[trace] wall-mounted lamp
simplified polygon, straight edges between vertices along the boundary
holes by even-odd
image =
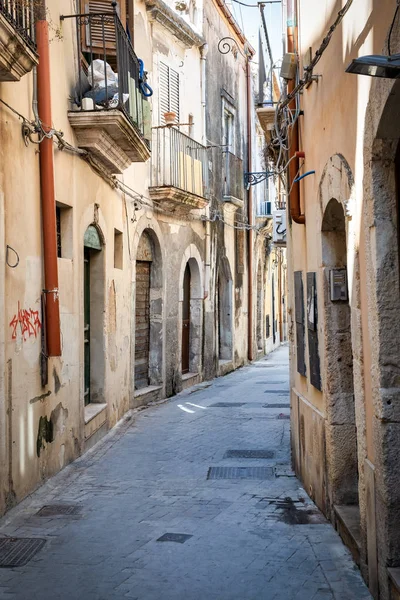
[[[391,56],[371,55],[357,58],[353,60],[346,70],[346,72],[355,74],[392,79],[400,78],[400,54],[395,54]]]

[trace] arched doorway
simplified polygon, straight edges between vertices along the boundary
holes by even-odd
[[[134,358],[132,369],[133,378],[132,389],[139,392],[133,394],[130,406],[135,406],[145,398],[147,386],[161,386],[163,381],[163,277],[161,248],[158,237],[152,228],[146,227],[137,237],[137,245],[135,261],[135,282],[133,291],[134,297],[134,314],[132,334],[132,358]]]
[[[326,425],[329,492],[331,505],[358,505],[358,495],[357,433],[355,419],[352,342],[351,327],[351,312],[348,295],[347,272],[347,240],[346,223],[343,205],[335,199],[330,199],[323,215],[321,231],[324,292],[324,354],[326,365],[324,372],[324,391],[326,402],[327,425]],[[358,518],[358,509],[355,508],[355,518]]]
[[[180,275],[180,291],[179,298],[180,306],[179,310],[181,331],[180,335],[181,341],[181,371],[182,375],[188,374],[196,374],[201,372],[203,312],[203,290],[201,273],[200,269],[201,259],[196,247],[192,245],[185,252],[182,261]]]
[[[94,225],[90,225],[84,235],[84,280],[83,284],[84,324],[84,404],[104,402],[104,375],[105,371],[104,336],[105,274],[103,243],[98,228]]]
[[[150,299],[151,273],[153,258],[153,253],[152,244],[149,236],[144,232],[141,237],[137,251],[136,264],[136,292],[135,315],[136,326],[135,333],[135,390],[146,387],[150,384],[149,377],[150,337]]]
[[[182,374],[185,374],[189,372],[190,353],[190,314],[191,276],[189,263],[187,263],[185,270],[183,284],[182,320]]]
[[[233,346],[232,323],[233,316],[232,293],[232,280],[230,266],[227,258],[225,256],[220,262],[220,267],[218,277],[218,349],[220,361],[231,361],[233,357]]]
[[[263,296],[264,298],[263,289],[263,274],[261,260],[258,265],[257,274],[257,347],[258,351],[262,351],[264,348],[264,343],[263,320]]]

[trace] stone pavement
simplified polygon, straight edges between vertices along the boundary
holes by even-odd
[[[47,540],[41,550],[24,566],[0,569],[0,598],[18,599],[83,600],[290,600],[366,600],[370,596],[349,553],[334,530],[309,499],[290,469],[289,426],[288,349],[284,346],[267,358],[227,376],[195,387],[162,404],[131,413],[95,447],[0,520],[0,536],[39,538]],[[53,516],[47,508],[42,517],[37,514],[44,505],[59,509],[72,513]],[[166,534],[183,534],[188,537],[166,536],[168,541],[159,541]]]

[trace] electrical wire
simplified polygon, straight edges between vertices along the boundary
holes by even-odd
[[[345,6],[339,11],[336,19],[329,29],[321,44],[315,53],[314,56],[309,65],[304,68],[303,78],[299,80],[299,82],[290,94],[288,94],[281,104],[281,110],[287,106],[304,88],[310,81],[313,71],[329,44],[334,32],[341,22],[355,0],[347,0]]]
[[[213,218],[208,218],[206,214],[196,215],[185,215],[179,214],[175,211],[166,209],[162,207],[160,202],[145,196],[145,195],[136,191],[124,182],[111,175],[96,162],[87,151],[76,147],[64,140],[62,132],[52,128],[45,130],[40,120],[31,121],[24,116],[3,100],[0,98],[0,102],[8,108],[22,120],[24,134],[32,143],[39,144],[46,138],[54,140],[59,150],[66,150],[78,155],[86,161],[113,189],[117,189],[130,198],[135,202],[135,209],[141,209],[145,207],[172,217],[185,221],[218,221],[229,227],[239,230],[253,230],[260,235],[263,235],[256,226],[251,226],[244,221],[235,220],[233,225],[225,220],[220,212],[214,212]],[[213,195],[211,199],[221,204],[224,203]],[[39,141],[31,139],[35,133],[39,135]]]
[[[231,0],[234,2],[240,5],[251,8],[259,8],[259,4],[247,4],[239,0]]]

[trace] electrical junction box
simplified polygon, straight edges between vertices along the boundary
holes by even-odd
[[[277,246],[286,247],[286,231],[287,227],[286,222],[286,210],[273,211],[273,244]]]
[[[348,300],[347,272],[347,268],[335,268],[330,270],[330,294],[332,302],[342,301],[347,302]]]
[[[280,77],[286,80],[292,80],[295,78],[297,70],[297,55],[293,53],[286,53],[283,58],[280,73]]]

